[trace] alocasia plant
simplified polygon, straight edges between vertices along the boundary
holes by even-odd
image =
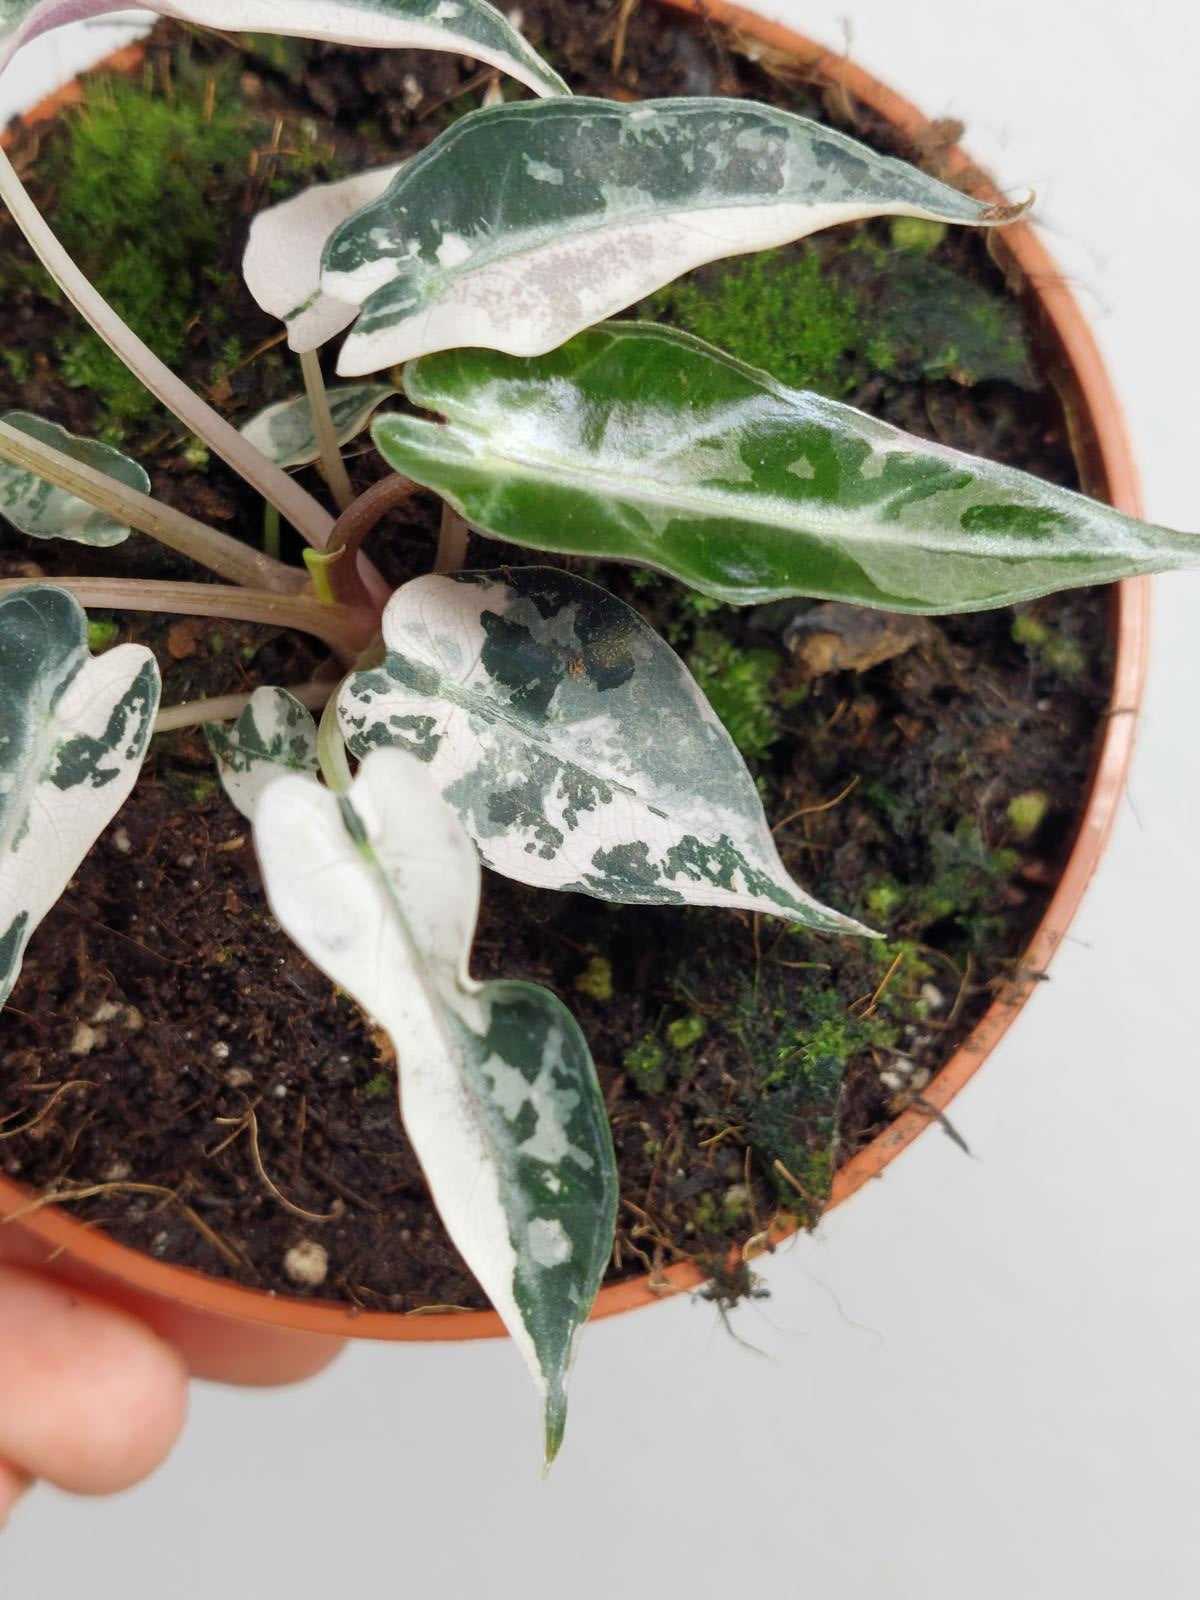
[[[735,605],[797,594],[916,613],[972,610],[1126,575],[1200,564],[1200,538],[1149,525],[1026,474],[917,440],[842,404],[794,390],[683,334],[639,323],[601,321],[698,264],[796,239],[846,219],[891,215],[986,227],[1010,222],[1022,208],[988,205],[797,115],[745,102],[580,100],[484,0],[292,0],[286,9],[252,0],[174,0],[157,8],[196,25],[471,54],[542,96],[467,114],[409,161],[310,190],[255,219],[244,266],[252,295],[285,323],[305,389],[236,429],[172,376],[114,315],[63,251],[0,155],[0,195],[65,293],[163,402],[243,475],[313,545],[308,571],[286,565],[155,500],[140,466],[23,412],[0,419],[0,513],[24,533],[106,547],[136,528],[208,567],[223,584],[94,577],[0,583],[0,996],[11,992],[29,936],[131,788],[152,731],[204,724],[228,797],[251,822],[266,890],[281,928],[392,1037],[398,1059],[403,1119],[447,1229],[527,1358],[543,1395],[548,1458],[562,1438],[569,1361],[611,1252],[617,1189],[611,1138],[586,1040],[559,999],[531,983],[474,981],[468,967],[483,864],[526,883],[623,902],[753,909],[829,934],[871,937],[871,930],[809,896],[781,864],[751,774],[685,665],[633,610],[602,588],[558,567],[461,573],[463,523],[528,549],[635,562]],[[331,668],[315,681],[161,710],[151,653],[128,645],[89,659],[83,604],[263,621],[308,632],[328,645]],[[361,553],[362,539],[417,483],[438,492],[447,507],[434,571],[391,593]],[[109,9],[108,0],[0,0],[0,65],[26,39],[60,22]],[[393,472],[356,499],[339,453],[386,401],[371,438]],[[339,369],[361,381],[325,391],[316,350],[347,328]],[[287,475],[319,459],[339,517]]]

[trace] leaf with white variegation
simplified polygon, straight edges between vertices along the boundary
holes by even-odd
[[[94,841],[112,819],[133,786],[148,744],[159,696],[159,673],[152,654],[142,646],[121,644],[92,660],[87,650],[87,616],[69,593],[50,585],[32,585],[0,597],[0,1005],[12,992],[30,935],[64,890]]]
[[[556,569],[528,567],[510,572],[418,577],[396,592],[383,614],[383,664],[348,676],[339,696],[339,721],[354,755],[394,744],[423,759],[492,868],[520,881],[626,903],[713,905],[774,913],[820,931],[865,934],[863,926],[812,899],[789,877],[775,849],[753,779],[724,727],[675,653],[632,609],[598,586]]]
[[[254,416],[240,430],[244,438],[275,464],[286,469],[295,469],[319,460],[321,452],[308,397],[301,395],[269,406]],[[326,392],[335,436],[339,449],[349,443],[363,431],[380,405],[399,391],[389,383],[363,382],[331,386]]]
[[[316,724],[304,704],[283,688],[263,686],[253,692],[248,703],[235,721],[204,724],[205,736],[217,765],[219,778],[229,799],[243,816],[253,821],[262,794],[271,783],[290,772],[315,776],[319,768]]]
[[[60,538],[96,547],[111,547],[126,540],[131,527],[26,469],[0,460],[0,515],[26,536],[46,539]],[[149,493],[150,479],[142,467],[119,450],[102,442],[75,436],[59,425],[23,411],[11,411],[0,418],[11,427],[138,492]]]
[[[378,420],[372,436],[390,466],[442,495],[468,522],[496,537],[535,549],[625,560],[658,569],[717,599],[740,605],[800,594],[917,613],[965,612],[1013,603],[1064,588],[1200,565],[1200,537],[1149,524],[1026,473],[919,439],[844,404],[792,389],[683,333],[630,321],[591,330],[549,356],[522,361],[487,351],[452,352],[426,358],[405,369],[405,390],[411,401],[447,419],[445,424],[398,414]]]
[[[227,32],[253,32],[309,38],[363,47],[431,50],[476,58],[526,84],[537,95],[561,95],[569,92],[563,82],[495,8],[483,0],[285,0],[150,0],[150,10],[192,25]],[[23,43],[49,30],[80,19],[126,8],[123,0],[0,0],[0,68],[4,67]]]
[[[635,105],[581,98],[536,104],[514,103],[475,112],[461,119],[403,167],[383,196],[340,225],[325,248],[322,290],[338,302],[362,307],[340,355],[339,373],[356,376],[450,347],[482,346],[524,356],[544,352],[702,263],[791,241],[838,222],[890,213],[976,225],[1010,221],[1021,209],[983,203],[835,131],[793,114],[746,101],[710,99],[651,100]]]
[[[314,350],[352,323],[358,310],[320,292],[323,248],[338,225],[385,192],[401,168],[399,164],[373,169],[333,183],[317,185],[255,215],[241,266],[246,284],[261,309],[287,323],[289,347],[300,353]]]
[[[371,753],[346,796],[337,797],[312,779],[284,776],[263,792],[254,822],[255,841],[272,909],[280,924],[314,962],[376,1019],[396,1047],[402,1118],[447,1231],[518,1344],[544,1397],[547,1459],[559,1448],[566,1411],[565,1384],[578,1331],[587,1317],[612,1249],[618,1183],[607,1116],[586,1042],[570,1013],[552,993],[535,985],[506,981],[477,984],[466,966],[478,911],[481,874],[473,846],[427,769],[399,749]]]

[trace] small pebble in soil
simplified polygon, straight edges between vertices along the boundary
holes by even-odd
[[[102,1171],[100,1175],[102,1181],[108,1183],[122,1183],[130,1177],[132,1170],[130,1163],[126,1160],[119,1158],[109,1163]]]
[[[287,1250],[284,1259],[284,1271],[291,1282],[304,1287],[317,1287],[325,1281],[328,1271],[328,1253],[324,1246],[313,1240],[302,1240]]]
[[[112,838],[112,844],[119,853],[126,855],[130,854],[132,849],[132,842],[128,833],[125,828],[121,827],[116,830]]]
[[[211,1046],[210,1054],[215,1061],[222,1062],[228,1060],[231,1052],[229,1044],[224,1041],[217,1041]]]
[[[97,1030],[87,1023],[81,1022],[76,1026],[70,1045],[70,1052],[72,1056],[79,1057],[87,1056],[100,1041],[101,1037]]]

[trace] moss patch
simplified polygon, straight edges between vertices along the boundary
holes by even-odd
[[[286,148],[270,153],[273,127],[247,110],[235,72],[196,66],[183,48],[174,54],[170,77],[161,79],[148,68],[144,81],[100,76],[85,80],[85,102],[65,118],[66,137],[50,142],[36,178],[53,196],[53,221],[61,240],[104,297],[168,366],[181,367],[199,339],[211,353],[207,381],[217,388],[246,353],[237,337],[226,331],[233,286],[229,272],[215,265],[228,255],[228,230],[245,230],[246,220],[230,195],[245,182],[248,163],[263,149],[260,205],[310,179],[330,173],[329,151],[318,148],[315,125],[290,127]],[[73,316],[55,338],[55,355],[67,385],[92,391],[99,407],[96,432],[115,440],[160,414],[157,403],[100,338]],[[38,265],[13,261],[0,271],[0,288],[31,288],[60,304],[62,294]]]

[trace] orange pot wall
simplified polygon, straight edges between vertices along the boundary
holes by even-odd
[[[4,1232],[4,1249],[117,1297],[169,1334],[179,1306],[212,1314],[215,1326],[233,1321],[307,1334],[390,1340],[457,1340],[503,1336],[504,1329],[495,1313],[412,1315],[358,1311],[340,1305],[275,1297],[152,1260],[51,1207],[30,1212],[30,1194],[0,1177],[0,1216],[13,1219]],[[1130,514],[1142,512],[1136,475],[1119,407],[1089,328],[1048,253],[1029,226],[1022,223],[991,236],[992,251],[1035,314],[1044,357],[1064,402],[1081,476],[1088,491]],[[1115,665],[1109,715],[1084,816],[1062,879],[1027,950],[1024,964],[1030,972],[1044,972],[1074,916],[1110,834],[1129,764],[1144,681],[1148,640],[1149,579],[1117,584],[1114,593]],[[915,142],[931,125],[913,106],[843,58],[743,8],[712,0],[657,0],[672,9],[704,15],[770,47],[787,52],[873,110]],[[931,1106],[943,1111],[980,1067],[1026,1003],[1029,988],[1021,996],[994,1004],[924,1093]],[[909,1110],[837,1172],[830,1205],[839,1205],[886,1168],[929,1124],[930,1116]],[[652,1282],[644,1276],[602,1289],[592,1315],[597,1319],[657,1302],[666,1295],[695,1288],[704,1280],[697,1269],[686,1264],[670,1267]],[[74,83],[29,114],[27,123],[40,122],[80,97]],[[115,70],[132,70],[141,60],[140,46],[113,57]],[[977,170],[957,147],[947,157],[950,174]],[[976,185],[976,193],[1001,196]]]

